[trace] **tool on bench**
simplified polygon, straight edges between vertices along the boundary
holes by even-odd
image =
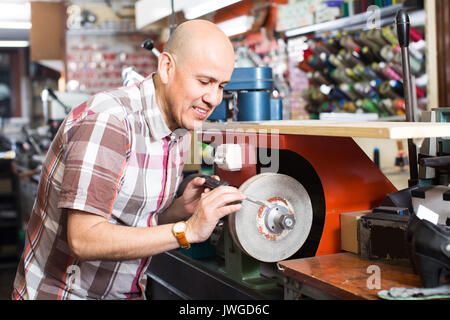
[[[211,176],[207,175],[201,175],[200,177],[206,178],[205,179],[205,181],[204,186],[211,189],[214,189],[221,186],[229,186],[228,182],[224,181],[221,181],[216,179]],[[269,207],[270,208],[275,205],[267,201],[262,201],[246,195],[246,200],[258,205],[263,206]]]

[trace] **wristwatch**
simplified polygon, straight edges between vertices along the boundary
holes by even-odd
[[[185,221],[182,221],[175,223],[172,229],[172,231],[178,242],[181,247],[185,249],[189,249],[190,248],[190,244],[187,240],[185,234],[185,230],[186,232],[187,225]]]

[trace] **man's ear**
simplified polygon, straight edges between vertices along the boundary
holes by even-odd
[[[175,66],[175,62],[173,57],[170,53],[166,52],[161,52],[158,58],[158,73],[162,82],[165,84],[169,83],[168,82],[170,77],[174,71]]]

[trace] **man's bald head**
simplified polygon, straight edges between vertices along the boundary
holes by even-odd
[[[207,48],[211,48],[224,54],[234,54],[234,49],[229,39],[223,31],[215,24],[206,20],[190,20],[181,24],[174,30],[165,46],[164,51],[173,55],[176,59],[178,63],[182,63],[186,61],[186,59],[193,58],[198,55],[199,51],[203,51]]]

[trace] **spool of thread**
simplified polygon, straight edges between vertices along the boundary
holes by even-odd
[[[340,100],[338,104],[338,108],[342,110],[347,112],[354,113],[357,111],[357,108],[354,102],[353,101],[341,100]]]
[[[404,89],[403,84],[401,81],[395,80],[389,80],[388,82],[393,91],[400,96],[404,96]]]
[[[389,115],[396,115],[396,110],[394,109],[392,99],[381,99],[378,105],[379,105],[380,109],[387,113]]]
[[[409,51],[411,55],[419,61],[422,62],[424,59],[424,54],[418,50],[413,47],[410,46]]]
[[[329,38],[326,42],[326,44],[325,44],[329,50],[332,54],[337,54],[341,48],[339,44],[336,39],[332,38]]]
[[[315,69],[304,60],[300,62],[299,61],[298,68],[307,73],[309,72],[311,73],[315,72]]]
[[[319,72],[317,71],[313,73],[313,77],[316,82],[320,84],[322,84],[331,85],[332,83],[323,75]]]
[[[367,112],[372,113],[379,113],[379,109],[378,108],[372,100],[368,99],[360,99],[356,101],[356,106],[362,109]]]
[[[381,29],[377,28],[376,28],[369,30],[367,33],[368,38],[372,41],[379,45],[381,47],[387,44],[389,44],[387,40],[383,37]]]
[[[401,75],[400,75],[396,72],[394,70],[391,66],[384,64],[381,67],[380,65],[383,63],[380,63],[379,66],[381,69],[386,76],[388,78],[392,80],[397,80],[401,81],[402,79]]]
[[[367,11],[368,3],[367,5],[367,0],[359,0],[360,6],[360,12],[365,12]]]
[[[322,93],[318,88],[314,88],[314,89],[311,94],[311,100],[317,103],[321,103],[325,101],[326,100],[326,96],[322,94]]]
[[[313,77],[313,72],[309,72],[305,74],[307,75],[306,76],[308,80],[308,83],[311,85],[321,85],[318,83],[316,83]]]
[[[412,49],[418,51],[422,54],[424,54],[426,49],[426,42],[423,40],[419,40],[421,41],[414,42],[410,42],[409,46],[410,50]]]
[[[311,56],[307,58],[307,63],[316,70],[322,70],[324,67],[321,63],[318,57],[316,56]]]
[[[414,56],[410,55],[409,58],[410,63],[410,67],[411,73],[415,74],[419,74],[420,73],[422,69],[422,65],[420,61],[415,58]],[[402,58],[401,53],[397,53],[394,57],[394,61],[399,65],[401,65],[402,61]]]
[[[414,42],[416,42],[424,39],[422,34],[416,29],[412,27],[410,27],[410,40]]]
[[[354,86],[356,92],[358,92],[361,96],[372,99],[375,99],[379,98],[377,91],[373,88],[367,83],[356,83]]]
[[[381,102],[381,99],[377,98],[376,99],[372,99],[373,103],[376,105],[379,110],[379,113],[380,117],[385,117],[390,115],[385,109]]]
[[[321,85],[320,88],[319,88],[322,93],[331,99],[336,100],[344,100],[349,99],[341,90],[333,86]]]
[[[350,35],[343,35],[340,39],[339,43],[340,43],[341,46],[350,50],[354,50],[355,49],[360,48],[360,47],[354,40]]]
[[[401,97],[401,96],[396,93],[391,87],[389,83],[389,81],[385,81],[383,82],[382,82],[378,89],[381,95],[388,98],[393,99],[397,99]]]
[[[375,58],[378,62],[382,62],[383,60],[382,56],[380,55],[381,47],[379,45],[375,44],[370,48],[370,49],[373,54]]]
[[[348,14],[349,16],[353,16],[355,13],[355,6],[354,2],[356,1],[353,0],[349,0],[345,1],[348,3]]]
[[[370,80],[374,79],[378,79],[378,75],[376,73],[370,66],[366,66],[364,69],[364,75]]]
[[[418,98],[423,98],[425,95],[425,91],[421,88],[417,86],[416,87],[416,94]]]
[[[338,68],[342,68],[342,69],[346,67],[340,58],[339,58],[335,55],[333,54],[329,56],[329,61],[334,67]]]
[[[378,79],[373,80],[369,81],[369,85],[375,90],[379,92],[379,88],[381,84],[381,81]]]
[[[372,80],[364,73],[365,69],[365,66],[362,64],[358,64],[353,68],[353,72],[362,80],[360,81]]]
[[[346,66],[352,68],[359,63],[360,63],[360,60],[354,56],[352,52],[350,51],[345,51],[345,54],[344,52],[342,56],[340,52],[340,55],[343,59]]]
[[[333,99],[338,100],[348,100],[349,98],[346,94],[339,89],[340,88],[333,87],[330,93],[330,97]]]
[[[354,82],[357,82],[361,80],[356,74],[353,70],[352,68],[348,68],[344,69],[347,76],[351,78]]]
[[[428,75],[426,73],[418,77],[417,77],[415,82],[417,87],[423,88],[427,88],[426,87],[428,83]]]
[[[344,83],[342,84],[340,84],[339,87],[350,99],[355,100],[356,100],[362,97],[354,90],[354,89],[353,85],[352,85]]]
[[[345,83],[350,84],[354,82],[353,80],[346,75],[344,70],[340,68],[338,68],[331,71],[330,72],[330,76],[338,83]]]
[[[329,61],[329,56],[324,53],[321,53],[319,57],[320,60],[323,66],[328,69],[333,69],[337,67]]]
[[[377,62],[378,60],[377,56],[373,54],[369,47],[365,46],[361,49],[361,52],[362,58],[365,63],[365,64],[369,64],[373,62]]]
[[[317,42],[312,39],[308,39],[310,40],[307,40],[308,51],[309,49],[313,54],[317,55],[321,52],[318,52],[317,47]],[[305,59],[307,59],[306,57]]]
[[[396,114],[400,115],[404,115],[405,113],[405,103],[404,99],[400,98],[393,100],[393,107],[396,111]]]
[[[380,54],[386,62],[390,62],[394,59],[395,55],[395,53],[392,45],[384,45],[380,51]]]
[[[364,45],[369,47],[371,48],[377,44],[369,38],[368,35],[368,31],[364,31],[359,33],[359,41],[360,41],[365,44]]]
[[[398,75],[402,75],[403,73],[402,66],[396,63],[394,62],[396,61],[392,61],[389,65]]]
[[[335,69],[331,69],[325,68],[327,69],[324,69],[322,73],[323,75],[330,83],[335,84],[336,84],[336,83],[335,79],[331,77],[331,74],[330,74],[332,70],[333,70]]]
[[[321,112],[331,112],[337,108],[335,104],[331,103],[329,103],[325,102],[321,104],[320,109]]]
[[[396,45],[398,44],[398,40],[394,33],[392,28],[390,26],[386,26],[381,29],[382,36],[392,45]]]
[[[377,63],[375,62],[370,65],[370,68],[377,74],[377,78],[383,80],[388,80],[388,79],[384,73],[382,69],[379,65],[384,63],[383,62]],[[385,66],[385,63],[384,64]]]

